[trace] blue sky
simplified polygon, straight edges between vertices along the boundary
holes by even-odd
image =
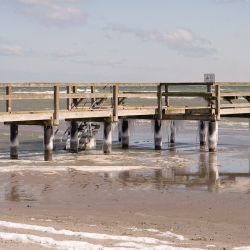
[[[31,82],[35,81],[56,82],[160,82],[203,81],[203,73],[215,73],[216,81],[250,81],[250,14],[250,0],[0,0],[0,82]]]

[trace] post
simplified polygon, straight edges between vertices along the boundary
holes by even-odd
[[[124,119],[123,117],[122,121],[121,130],[121,134],[122,140],[121,138],[122,144],[122,148],[127,149],[129,146],[129,123],[128,119]]]
[[[104,154],[109,154],[111,153],[112,143],[112,127],[111,122],[104,122],[103,144],[103,150]]]
[[[122,131],[121,126],[122,128],[122,119],[118,119],[118,141],[121,142],[121,137]]]
[[[217,120],[220,120],[220,86],[218,85],[215,86],[216,100],[216,110]]]
[[[91,107],[93,108],[95,105],[95,101],[96,99],[95,98],[91,98]],[[95,86],[91,86],[91,93],[95,93]]]
[[[161,90],[162,85],[161,84],[157,86],[157,93],[158,109],[158,120],[161,120],[162,118],[162,88]]]
[[[12,124],[10,126],[10,159],[18,159],[18,149],[19,145],[18,134],[18,125]]]
[[[53,127],[51,126],[44,126],[44,160],[47,161],[52,161],[53,147]]]
[[[79,152],[78,151],[79,144],[78,133],[78,122],[76,121],[72,121],[71,123],[70,140],[70,152],[75,153]]]
[[[118,87],[119,86],[115,85],[113,87],[113,106],[112,104],[113,108],[113,121],[118,121]]]
[[[200,146],[204,146],[206,145],[207,137],[207,125],[205,121],[199,121],[199,132],[200,142]]]
[[[169,106],[169,96],[165,96],[165,106]],[[165,85],[165,93],[168,93],[169,91],[169,85]]]
[[[154,140],[155,150],[161,150],[162,146],[162,134],[161,127],[162,123],[161,125],[161,120],[155,120],[154,123]]]
[[[72,108],[71,104],[72,100],[72,98],[67,98],[67,108],[69,112]],[[69,86],[67,86],[67,94],[71,94],[71,87]]]
[[[208,124],[208,147],[210,152],[215,152],[217,148],[218,134],[218,123],[215,121],[210,121]]]
[[[11,105],[12,107],[11,103],[12,104],[11,100],[6,100],[6,112],[11,112]],[[6,95],[11,95],[11,88],[12,87],[8,86],[6,88]]]
[[[74,108],[77,103],[77,98],[73,98],[73,106]],[[77,86],[73,86],[73,93],[76,94],[77,92]]]
[[[176,130],[175,125],[175,123],[172,119],[170,122],[170,143],[175,143]]]
[[[53,125],[58,125],[59,123],[59,86],[54,86],[54,115],[53,119],[54,117]]]

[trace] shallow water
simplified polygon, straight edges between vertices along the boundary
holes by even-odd
[[[130,189],[139,190],[150,189],[165,191],[174,190],[210,192],[220,193],[227,192],[236,192],[248,194],[250,190],[250,140],[246,126],[238,125],[239,130],[220,129],[219,134],[218,151],[210,154],[206,148],[200,148],[195,127],[195,123],[187,124],[186,130],[179,133],[175,144],[169,144],[166,135],[164,140],[162,150],[155,151],[151,130],[150,123],[139,121],[135,124],[133,133],[130,137],[130,148],[126,150],[122,149],[117,139],[117,127],[114,126],[112,152],[109,156],[102,153],[102,132],[97,133],[97,143],[96,148],[82,151],[77,154],[72,154],[64,150],[65,138],[61,138],[65,128],[56,136],[54,144],[56,148],[53,154],[53,162],[44,162],[42,129],[38,127],[20,127],[19,137],[20,143],[19,160],[9,160],[8,126],[1,126],[0,161],[0,201],[10,200],[17,201],[24,201],[28,200],[41,201],[52,198],[55,191],[67,189],[75,197],[75,192],[79,192],[83,189],[89,188],[96,190],[101,186],[113,185],[117,189]],[[90,181],[95,178],[95,182]]]

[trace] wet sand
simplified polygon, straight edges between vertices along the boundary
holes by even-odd
[[[232,249],[236,247],[249,246],[241,249],[250,249],[250,222],[249,210],[250,206],[249,155],[249,145],[244,145],[243,138],[247,141],[244,133],[237,132],[232,143],[227,142],[231,140],[233,133],[221,133],[221,140],[217,153],[209,153],[205,150],[201,150],[196,146],[187,148],[183,143],[176,143],[176,147],[172,150],[164,150],[160,153],[148,152],[127,153],[129,157],[127,162],[117,156],[115,150],[113,164],[103,166],[105,158],[93,165],[97,170],[91,172],[91,166],[83,168],[79,167],[66,167],[58,171],[52,168],[40,163],[41,171],[26,170],[22,166],[16,171],[11,171],[4,160],[6,171],[2,170],[0,174],[0,221],[4,221],[55,228],[57,230],[67,229],[76,232],[86,232],[137,238],[146,237],[171,242],[167,244],[147,244],[153,249],[178,249],[177,246],[192,249],[196,248],[205,249]],[[41,237],[48,237],[61,241],[81,241],[122,250],[116,245],[122,240],[101,239],[72,236],[63,234],[53,235],[49,232],[45,232],[29,229],[9,227],[0,224],[0,232],[12,234],[29,234]],[[39,244],[28,244],[11,240],[1,239],[0,244],[0,249],[47,249]],[[120,171],[109,170],[110,165],[116,166],[119,162],[125,168]],[[186,239],[182,240],[176,236],[168,237],[163,232],[170,232],[176,235],[182,235]],[[140,248],[130,245],[130,249],[146,249],[141,242]],[[143,159],[143,165],[136,164],[135,159]],[[152,154],[156,160],[152,162]],[[173,157],[168,162],[167,157]],[[92,156],[91,162],[95,162]]]
[[[245,189],[239,191],[233,181],[226,187],[213,192],[207,191],[209,184],[200,178],[200,184],[196,179],[196,187],[189,181],[180,182],[176,184],[162,180],[161,185],[157,185],[155,177],[147,181],[143,175],[139,175],[135,178],[132,171],[127,171],[121,175],[115,176],[108,172],[102,174],[96,173],[89,173],[70,170],[68,172],[54,173],[29,172],[1,174],[1,185],[9,181],[12,186],[6,187],[4,197],[0,205],[0,221],[14,222],[44,226],[51,226],[58,230],[65,229],[81,232],[92,232],[113,235],[126,235],[136,237],[142,236],[160,239],[164,238],[147,229],[154,229],[163,232],[169,231],[175,234],[182,235],[187,239],[183,241],[173,238],[167,239],[168,241],[175,242],[178,246],[207,249],[232,249],[233,247],[250,246],[249,230],[250,224],[249,210],[250,204],[249,195]],[[25,244],[2,240],[0,244],[0,249],[23,249]],[[0,232],[19,233],[32,233],[32,231],[5,227],[0,226]],[[112,246],[113,242],[91,239],[87,242],[108,246]],[[58,240],[71,240],[76,237],[56,236]],[[47,236],[50,234],[38,232],[34,235]],[[30,245],[30,249],[42,249],[42,247]],[[250,189],[249,180],[247,180],[247,185]],[[129,180],[128,174],[132,176]]]

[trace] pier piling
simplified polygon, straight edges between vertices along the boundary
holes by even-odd
[[[204,146],[206,145],[207,137],[207,125],[205,121],[199,121],[199,132],[200,142],[200,146]]]
[[[18,159],[18,150],[19,146],[18,133],[18,125],[12,124],[10,126],[10,159]]]
[[[103,133],[104,131],[103,138],[103,150],[104,154],[109,154],[111,153],[112,143],[112,124],[109,122],[104,122],[104,129]]]
[[[154,123],[154,142],[155,148],[156,150],[160,150],[162,147],[162,129],[161,131],[162,125],[161,120],[155,120]]]
[[[126,149],[129,148],[129,123],[128,119],[122,119],[121,131],[121,135],[122,139],[121,138],[122,144],[122,148]]]
[[[78,122],[76,121],[72,121],[71,124],[70,141],[70,152],[73,153],[77,153],[78,151],[79,144],[78,135]]]
[[[208,123],[208,147],[210,152],[215,152],[217,148],[218,132],[218,123],[216,121],[212,121]]]
[[[44,160],[47,161],[52,161],[53,147],[53,127],[51,126],[44,126]]]
[[[175,125],[175,121],[171,120],[170,123],[170,143],[175,143],[176,130]]]

